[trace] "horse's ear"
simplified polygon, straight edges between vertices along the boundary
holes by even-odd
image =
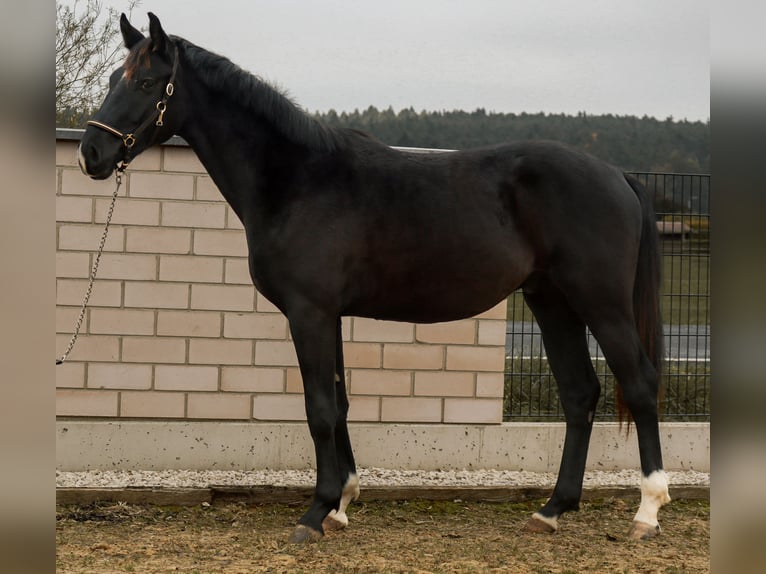
[[[124,13],[122,13],[120,20],[120,27],[125,47],[129,50],[139,42],[145,38],[142,33],[131,25]]]
[[[160,53],[164,53],[171,42],[163,29],[159,20],[152,12],[148,13],[150,24],[149,28],[151,41],[152,51]]]

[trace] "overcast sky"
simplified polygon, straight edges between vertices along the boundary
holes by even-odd
[[[709,119],[709,6],[707,0],[220,0],[143,0],[132,16],[134,26],[146,28],[148,10],[158,15],[165,30],[227,57],[244,68],[287,90],[298,104],[311,111],[351,111],[369,106],[442,110],[484,108],[488,111],[611,114],[697,120]],[[123,10],[127,0],[105,0],[105,4]]]

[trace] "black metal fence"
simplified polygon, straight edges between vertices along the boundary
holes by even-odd
[[[666,357],[663,382],[665,390],[662,406],[662,419],[668,421],[710,421],[710,321],[709,308],[710,262],[709,241],[710,219],[710,176],[699,174],[671,174],[642,172],[634,174],[654,197],[663,248],[663,289],[662,304]],[[509,298],[507,331],[504,406],[504,421],[552,421],[563,420],[556,384],[548,367],[539,329],[531,312],[524,303],[521,292],[516,292]],[[602,392],[596,416],[599,420],[613,420],[615,416],[615,381],[594,338],[588,331],[588,339],[595,370],[602,384]]]

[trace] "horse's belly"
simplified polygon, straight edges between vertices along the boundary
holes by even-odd
[[[388,320],[430,323],[457,320],[473,316],[492,308],[519,287],[528,273],[510,261],[486,266],[487,261],[474,263],[464,268],[454,269],[441,266],[437,257],[431,264],[399,274],[384,273],[368,293],[362,293],[347,310],[345,314]]]

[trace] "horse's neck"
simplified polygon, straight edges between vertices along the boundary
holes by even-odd
[[[264,170],[261,164],[270,143],[269,129],[256,129],[248,136],[244,136],[235,124],[238,120],[225,113],[213,114],[201,112],[191,114],[197,119],[180,134],[186,139],[224,197],[241,219],[255,197],[256,191],[262,188],[258,180]],[[248,206],[243,200],[248,197]]]

